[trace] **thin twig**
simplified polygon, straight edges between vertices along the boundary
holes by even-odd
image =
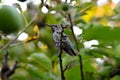
[[[65,80],[64,72],[62,62],[62,49],[61,45],[62,47],[62,42],[63,32],[64,32],[62,24],[61,23],[62,30],[60,40],[60,42],[59,53],[58,57],[59,57],[60,64],[61,74],[61,80]]]
[[[80,69],[81,75],[81,79],[84,80],[84,76],[83,69],[82,56],[80,54],[78,55],[79,57]]]
[[[10,41],[0,49],[1,52],[2,50],[8,48],[16,39],[17,41],[17,39],[24,31],[30,27],[30,26],[35,20],[39,13],[39,10],[38,12],[35,16],[34,18],[33,16],[33,18],[26,26],[23,30],[19,33],[18,34],[15,38]]]
[[[9,55],[8,51],[7,51],[3,60],[0,74],[1,74],[1,80],[9,80],[9,77],[14,74],[15,70],[20,66],[18,66],[18,62],[17,59],[12,67],[11,68],[8,64],[8,62],[9,58],[8,60]]]
[[[71,17],[71,16],[68,12],[68,16],[71,26],[70,26],[74,40],[75,40],[77,51],[80,52],[79,49],[78,43],[73,30],[73,25]],[[82,60],[82,56],[79,54],[78,54],[80,66],[80,69],[81,75],[80,75],[82,80],[84,80],[83,65]]]
[[[26,24],[28,24],[28,23],[23,13],[24,13],[22,10],[21,6],[19,5],[21,4],[15,3],[12,5],[14,6],[20,10],[22,16],[24,21],[25,21]]]
[[[67,64],[65,68],[64,67],[64,72],[68,70],[70,67],[71,69],[71,64]]]

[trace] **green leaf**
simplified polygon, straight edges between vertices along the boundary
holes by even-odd
[[[34,75],[35,77],[39,77],[39,78],[43,79],[43,75],[44,76],[42,71],[37,67],[31,64],[28,64],[28,66],[27,70],[28,70],[30,74]]]
[[[41,53],[32,53],[28,58],[29,61],[34,64],[39,66],[41,69],[48,70],[48,71],[52,69],[52,65],[51,61],[45,54]]]
[[[59,22],[57,21],[54,14],[51,14],[49,13],[45,15],[45,22],[51,24],[55,24]]]
[[[59,77],[57,77],[50,71],[43,71],[37,66],[31,65],[33,64],[28,64],[27,69],[28,70],[31,75],[32,73],[32,77],[39,78],[42,80],[55,80]],[[47,77],[46,78],[46,76],[47,76]]]
[[[83,67],[84,71],[84,72],[95,73],[96,73],[96,69],[90,64],[93,63],[92,60],[88,59],[83,62],[84,69]]]
[[[86,24],[86,23],[83,19],[79,18],[74,20],[74,24],[80,24],[78,23]]]
[[[116,21],[120,21],[120,14],[116,14],[116,15],[112,17],[112,20]]]
[[[106,77],[108,77],[110,72],[112,68],[112,66],[104,66],[103,70],[100,71],[100,75]]]
[[[76,7],[78,11],[84,10],[85,11],[89,10],[94,4],[93,2],[86,2],[78,6],[75,6],[75,9]]]
[[[113,56],[117,58],[120,58],[120,45],[117,45],[113,52]]]
[[[81,80],[80,72],[79,67],[80,66],[74,66],[76,67],[73,67],[66,71],[65,74],[67,80]]]
[[[100,48],[96,48],[94,49],[90,49],[86,51],[86,54],[97,58],[98,57],[99,58],[104,56],[102,55],[104,55],[108,56],[109,52],[109,51],[106,50],[108,49]]]
[[[10,80],[25,80],[30,79],[29,76],[28,72],[27,71],[23,69],[23,70],[19,68],[15,73],[15,74],[10,77]],[[23,73],[24,73],[24,74],[23,75]]]
[[[59,80],[61,78],[55,75],[51,72],[45,72],[44,75],[44,79],[42,80]],[[47,76],[47,77],[46,78],[46,76]]]
[[[52,6],[50,10],[53,11],[57,11],[58,10],[59,12],[60,8],[60,5],[54,7],[53,8]]]
[[[46,28],[41,28],[40,31],[40,39],[39,40],[51,47],[53,46],[52,35],[50,28],[44,29]],[[52,37],[47,37],[50,36]]]
[[[84,29],[83,32],[83,34],[82,35],[85,40],[93,40],[93,39],[102,41],[107,42],[111,42],[112,40],[112,42],[116,41],[120,41],[120,27],[113,27],[115,28],[108,27],[101,25],[94,25],[94,24],[90,26],[89,27]]]
[[[116,77],[112,78],[112,80],[120,80],[120,76],[114,76]]]

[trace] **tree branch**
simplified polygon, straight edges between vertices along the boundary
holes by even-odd
[[[7,52],[6,51],[5,57],[2,63],[1,74],[1,80],[8,80],[10,76],[14,74],[15,71],[18,67],[18,61],[16,60],[14,64],[11,68],[9,67],[8,62],[9,53]]]
[[[61,80],[65,80],[64,72],[62,62],[62,40],[64,29],[63,30],[63,25],[61,23],[62,30],[60,40],[59,53],[58,55],[60,64],[61,74]]]
[[[78,43],[73,30],[73,26],[72,19],[70,13],[68,13],[68,17],[70,22],[70,26],[74,40],[75,40],[77,51],[80,52],[79,48]],[[79,54],[78,54],[80,66],[80,69],[81,75],[80,75],[82,80],[84,80],[83,65],[82,60],[82,56]]]

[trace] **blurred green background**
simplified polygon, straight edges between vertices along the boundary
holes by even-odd
[[[69,36],[73,44],[73,46],[76,52],[77,52],[74,39],[73,38],[72,33],[69,27],[70,27],[70,23],[68,18],[67,13],[70,13],[73,21],[74,27],[77,27],[77,29],[74,29],[76,37],[78,41],[78,44],[82,58],[83,64],[83,69],[85,80],[107,80],[111,71],[120,66],[120,13],[120,8],[119,3],[115,3],[111,0],[105,0],[108,1],[104,4],[98,5],[98,4],[97,0],[91,0],[88,2],[85,0],[66,0],[67,2],[59,0],[38,0],[38,1],[37,5],[34,0],[28,0],[24,2],[19,2],[22,0],[18,1],[17,0],[17,5],[19,4],[18,10],[20,10],[20,7],[24,7],[21,5],[23,4],[27,6],[20,12],[24,17],[26,21],[26,24],[30,23],[30,21],[34,18],[35,14],[39,11],[39,13],[33,24],[27,29],[25,30],[25,34],[29,35],[28,36],[25,40],[20,41],[20,39],[17,39],[15,43],[11,44],[7,49],[1,50],[0,55],[0,63],[1,61],[0,67],[5,54],[5,50],[9,50],[10,56],[9,64],[12,65],[16,59],[19,61],[20,68],[18,68],[14,74],[10,77],[10,80],[61,80],[60,73],[59,60],[57,56],[58,55],[58,51],[52,39],[52,32],[50,28],[46,26],[42,25],[42,24],[46,23],[51,24],[63,24],[64,26],[68,25],[68,28],[65,29],[65,33]],[[81,80],[80,72],[79,67],[79,59],[76,55],[76,57],[70,56],[66,54],[63,53],[62,57],[63,61],[63,67],[65,68],[67,64],[71,65],[69,69],[66,70],[65,74],[66,80]],[[14,37],[18,34],[2,35],[1,33],[1,37],[0,46],[1,48],[6,44],[13,38],[11,37]],[[109,79],[110,80],[120,80],[120,76],[118,75],[117,75],[112,78]],[[40,29],[34,29],[36,25]],[[4,0],[1,0],[1,3],[5,3]],[[35,38],[33,37],[37,37],[36,34],[40,37],[39,38]]]

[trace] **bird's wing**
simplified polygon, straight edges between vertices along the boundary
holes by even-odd
[[[53,35],[53,39],[56,45],[56,46],[60,46],[60,34],[56,32],[54,32]]]

